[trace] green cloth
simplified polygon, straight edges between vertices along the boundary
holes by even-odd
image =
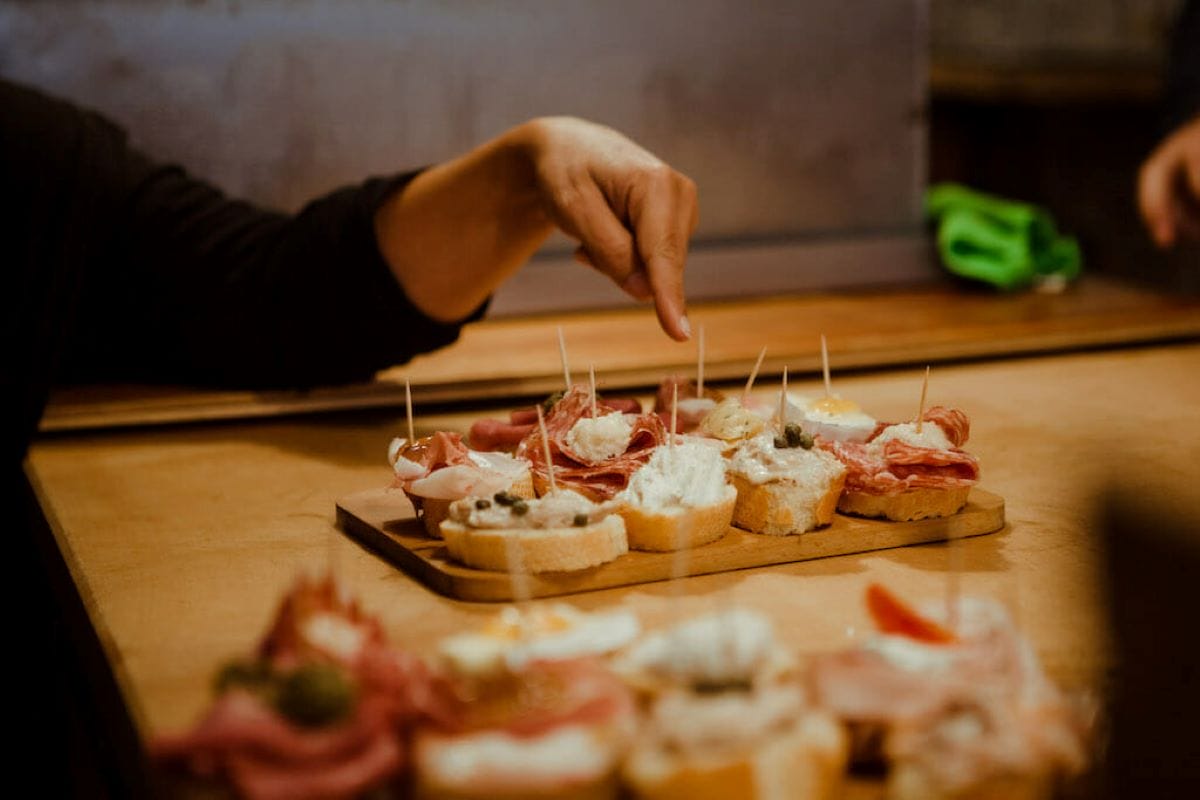
[[[1070,281],[1079,275],[1082,267],[1082,256],[1076,239],[1059,233],[1049,212],[1040,207],[979,192],[955,183],[941,183],[928,188],[925,199],[926,214],[937,223],[937,245],[944,266],[953,273],[969,278],[984,281],[1004,290],[1024,288],[1053,276],[1060,281]]]

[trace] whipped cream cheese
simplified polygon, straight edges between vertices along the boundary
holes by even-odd
[[[786,481],[803,486],[819,487],[818,495],[823,494],[828,485],[845,471],[844,465],[834,456],[818,448],[777,448],[771,435],[762,435],[749,440],[740,445],[730,460],[729,471],[742,477],[752,484],[757,485],[773,481]]]
[[[790,726],[804,711],[803,693],[798,686],[777,685],[759,688],[752,691],[731,691],[708,694],[693,694],[689,692],[673,692],[664,696],[654,708],[653,721],[658,733],[665,741],[686,751],[717,745],[724,747],[761,743],[772,731]]]
[[[578,522],[582,520],[584,525],[596,523],[615,511],[618,504],[614,502],[595,503],[579,494],[566,490],[559,490],[536,499],[525,499],[506,505],[496,501],[494,497],[469,497],[453,502],[448,509],[448,519],[473,528],[501,529],[524,528],[553,528],[579,526]]]
[[[580,418],[572,427],[565,438],[568,446],[577,456],[590,463],[598,463],[622,454],[627,450],[632,434],[632,425],[623,413],[611,413],[593,418]]]
[[[722,613],[698,617],[670,629],[652,634],[633,647],[626,655],[625,667],[677,683],[717,686],[748,683],[771,658],[775,647],[774,631],[769,619],[751,610],[734,609]]]
[[[428,749],[429,765],[435,773],[448,776],[462,783],[503,780],[509,783],[523,779],[556,777],[581,781],[602,774],[612,767],[613,749],[594,729],[580,725],[563,725],[539,736],[521,737],[497,731],[488,731],[458,736],[441,741],[438,747]]]
[[[617,501],[651,510],[665,510],[670,508],[711,506],[727,500],[733,488],[726,483],[726,461],[719,451],[711,446],[697,442],[682,442],[669,447],[657,447],[648,462],[633,474],[627,487],[616,497]]]
[[[873,455],[882,456],[886,442],[896,440],[918,447],[937,449],[951,449],[953,446],[940,426],[931,422],[923,422],[921,432],[917,432],[915,423],[901,423],[889,426],[883,429],[877,437],[867,444],[867,448]]]

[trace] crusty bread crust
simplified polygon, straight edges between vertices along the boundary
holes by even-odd
[[[844,473],[831,483],[815,502],[799,502],[798,493],[795,486],[785,481],[773,481],[761,484],[752,484],[740,475],[733,474],[733,484],[737,492],[737,499],[733,514],[733,525],[752,532],[774,535],[803,533],[827,525],[832,522],[845,481]]]
[[[856,491],[846,490],[838,501],[837,510],[844,513],[868,517],[877,517],[897,521],[908,521],[953,515],[965,506],[970,490],[970,486],[951,489],[916,489],[888,495],[874,495]]]
[[[629,551],[623,518],[617,514],[611,514],[595,524],[577,527],[534,529],[504,529],[470,528],[451,520],[444,520],[441,525],[441,533],[451,557],[463,564],[480,569],[506,572],[513,571],[509,561],[511,544],[524,571],[533,573],[580,570],[610,561]]]
[[[635,506],[624,506],[619,513],[624,518],[629,547],[635,550],[662,552],[693,548],[718,540],[728,532],[737,498],[737,491],[730,485],[725,499],[714,505],[690,508],[674,508],[659,513]]]
[[[449,507],[456,499],[425,498],[409,494],[409,498],[418,512],[428,535],[434,538],[441,538],[440,524],[447,518]],[[531,499],[535,497],[532,475],[526,470],[511,486],[507,491],[513,495]]]
[[[918,766],[901,761],[890,768],[887,783],[888,800],[1043,800],[1051,800],[1055,795],[1055,783],[1051,774],[1043,772],[1027,774],[999,774],[955,791],[946,789]]]
[[[847,760],[847,737],[841,724],[824,712],[808,712],[801,715],[789,729],[753,746],[722,751],[685,754],[648,744],[633,748],[623,767],[623,779],[634,797],[650,800],[700,800],[734,798],[753,800],[783,800],[787,798],[811,798],[815,800],[837,797]]]

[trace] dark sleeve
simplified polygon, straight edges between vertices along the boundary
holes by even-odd
[[[1200,112],[1200,0],[1187,0],[1180,11],[1175,26],[1170,46],[1165,90],[1166,100],[1166,131],[1171,131],[1183,124]]]
[[[269,211],[230,198],[175,166],[156,163],[131,147],[124,132],[96,114],[0,80],[0,168],[14,213],[3,215],[1,251],[14,255],[3,271],[17,290],[9,295],[7,342],[16,348],[12,389],[22,397],[23,425],[31,434],[51,385],[65,383],[132,381],[252,388],[297,387],[365,380],[377,371],[454,341],[461,325],[435,322],[413,306],[392,276],[376,245],[372,219],[379,205],[412,175],[376,179],[331,193],[291,216]]]

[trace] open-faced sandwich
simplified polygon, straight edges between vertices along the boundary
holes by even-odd
[[[865,442],[820,442],[821,446],[837,457],[847,468],[846,484],[836,508],[844,513],[902,521],[952,515],[962,509],[980,474],[978,460],[961,449],[969,434],[969,420],[963,411],[938,406],[926,410],[918,422],[879,425]]]
[[[794,671],[795,660],[776,643],[770,621],[754,612],[737,609],[694,619],[668,630],[652,634],[618,657],[615,669],[644,695],[647,719],[621,771],[631,795],[641,798],[779,798],[827,798],[835,796],[846,762],[846,736],[836,719],[810,706]]]
[[[502,452],[478,452],[470,449],[463,443],[459,434],[450,432],[437,432],[410,442],[404,439],[393,439],[389,447],[388,458],[395,474],[393,487],[402,489],[420,516],[429,535],[440,536],[440,525],[453,501],[470,496],[485,496],[500,492],[522,497],[534,497],[529,463]]]
[[[573,491],[560,489],[534,499],[524,499],[502,492],[489,497],[469,497],[452,503],[440,529],[451,557],[465,565],[486,570],[533,573],[578,570],[608,562],[629,551],[623,518],[617,512],[618,504],[612,501],[597,503]]]
[[[408,760],[406,732],[432,705],[434,678],[419,659],[388,647],[378,622],[361,611],[331,578],[320,581],[300,580],[284,600],[267,635],[251,657],[228,664],[216,677],[216,698],[204,718],[189,732],[158,737],[150,744],[151,759],[168,769],[180,769],[199,777],[227,782],[240,796],[257,800],[357,798],[373,790],[398,789]]]
[[[657,448],[646,463],[633,473],[626,488],[614,498],[620,505],[619,512],[624,519],[629,546],[635,550],[670,551],[696,547],[720,539],[729,529],[738,493],[726,479],[726,462],[718,447],[687,436],[682,442]]]
[[[520,408],[510,412],[508,422],[490,418],[479,419],[469,427],[468,440],[472,448],[478,451],[515,451],[523,440],[538,426],[535,408]],[[641,403],[637,398],[597,396],[596,401],[598,407],[606,413],[613,411],[637,416],[642,413]],[[554,407],[562,400],[566,393],[560,390],[546,398],[541,405],[544,415],[549,416]]]
[[[728,469],[737,492],[732,524],[752,532],[776,535],[803,533],[830,524],[845,482],[846,469],[838,459],[814,445],[814,439],[802,431],[796,423],[787,423],[780,434],[764,433],[741,442],[730,458]]]
[[[811,680],[816,701],[841,718],[853,735],[856,760],[886,764],[889,796],[898,800],[958,798],[1050,798],[1056,782],[1081,772],[1088,763],[1088,717],[1071,704],[1044,672],[1030,645],[1019,635],[1003,607],[994,601],[968,597],[959,601],[956,625],[948,624],[945,602],[916,612],[879,586],[871,585],[866,600],[880,632],[854,648],[812,659]]]
[[[833,393],[819,396],[789,395],[787,399],[786,414],[787,421],[797,423],[805,433],[813,437],[819,437],[827,441],[865,442],[876,431],[877,421],[862,410],[856,402]]]

